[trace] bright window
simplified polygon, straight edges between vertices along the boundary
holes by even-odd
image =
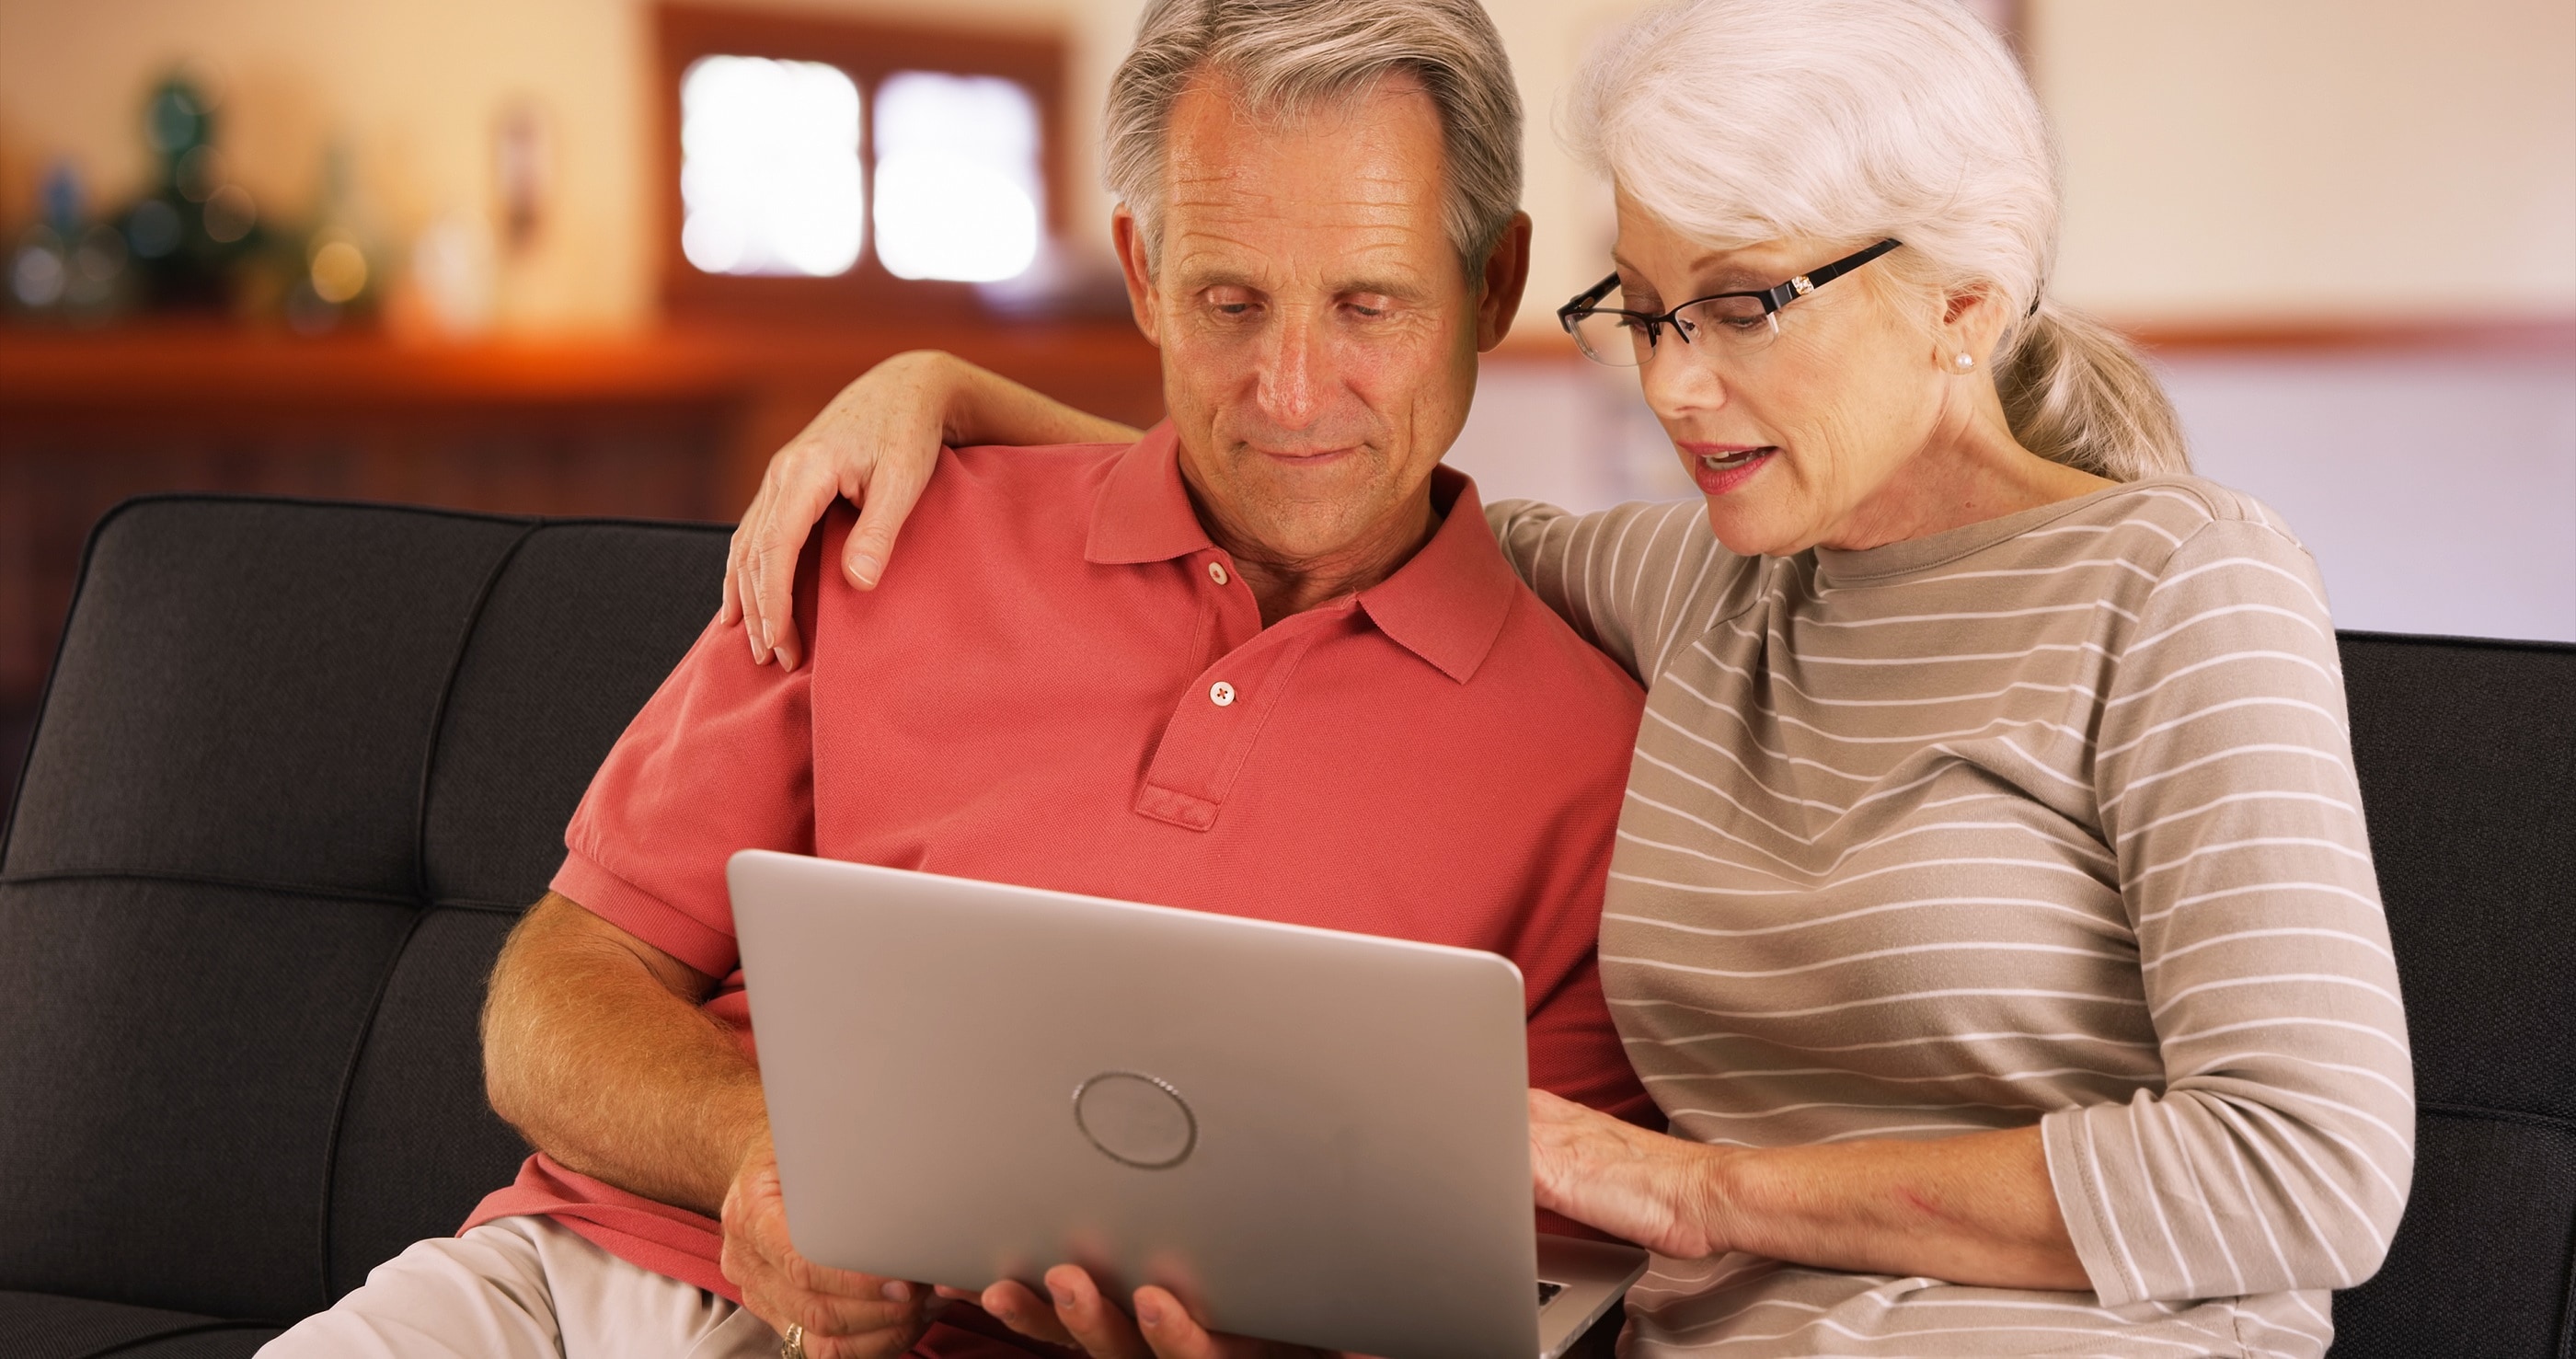
[[[857,86],[843,71],[826,63],[715,55],[691,63],[681,82],[682,251],[693,267],[711,274],[833,276],[847,272],[860,257],[865,213],[861,160],[861,102]]]
[[[989,285],[1032,282],[1061,222],[1065,45],[1060,35],[847,17],[812,4],[771,11],[743,0],[651,0],[656,49],[653,67],[663,151],[654,194],[661,223],[661,300],[675,318],[808,326],[947,325],[1027,312],[1019,292],[1004,298]]]
[[[904,71],[889,75],[875,91],[875,223],[878,256],[889,272],[900,278],[991,282],[1015,277],[1029,269],[1039,250],[1043,217],[1039,112],[1027,89],[1005,78]]]

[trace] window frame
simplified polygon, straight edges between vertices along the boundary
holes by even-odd
[[[654,9],[655,227],[663,309],[671,318],[850,324],[897,320],[954,321],[983,318],[988,312],[974,284],[897,278],[878,259],[875,227],[875,95],[884,77],[906,70],[1002,76],[1026,87],[1038,109],[1044,228],[1050,240],[1065,236],[1069,185],[1064,110],[1066,43],[1061,35],[1026,30],[943,27],[667,2]],[[688,262],[681,250],[681,78],[692,63],[711,54],[825,62],[843,70],[859,87],[864,111],[860,152],[865,188],[865,229],[859,260],[846,274],[830,277],[707,274]]]

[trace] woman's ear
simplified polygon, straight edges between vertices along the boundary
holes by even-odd
[[[1121,203],[1113,212],[1112,226],[1113,246],[1119,259],[1135,322],[1149,343],[1159,344],[1152,266],[1141,227],[1128,207]]]
[[[1996,348],[2007,320],[2001,295],[1989,284],[1977,283],[1949,293],[1944,300],[1934,361],[1947,372],[1964,373],[1985,366]],[[1967,355],[1972,362],[1964,365],[1957,363],[1960,355]]]

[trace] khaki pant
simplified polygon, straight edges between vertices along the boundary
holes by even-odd
[[[769,1359],[779,1353],[781,1340],[764,1322],[732,1302],[626,1262],[546,1218],[512,1217],[486,1224],[457,1237],[422,1241],[370,1272],[367,1281],[329,1310],[308,1318],[262,1348],[257,1359]]]

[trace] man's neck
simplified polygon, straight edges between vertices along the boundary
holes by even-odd
[[[1210,512],[1192,488],[1193,505],[1212,542],[1232,556],[1236,570],[1256,598],[1264,628],[1331,600],[1368,589],[1392,575],[1429,541],[1441,522],[1427,485],[1379,524],[1372,526],[1349,545],[1304,558],[1290,558],[1246,535],[1230,530],[1220,515]]]

